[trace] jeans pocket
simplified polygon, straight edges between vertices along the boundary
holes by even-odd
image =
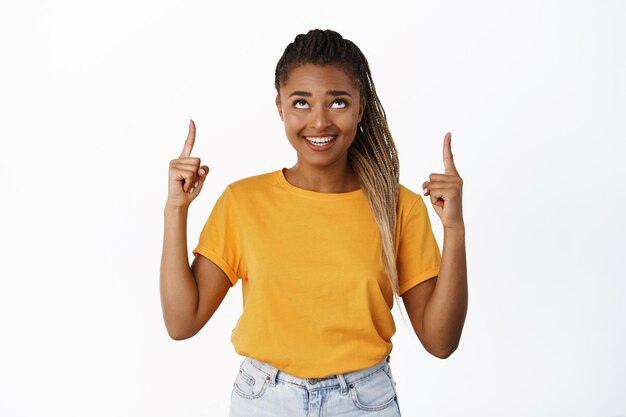
[[[351,398],[355,406],[360,409],[366,411],[376,411],[384,409],[394,404],[396,397],[395,384],[385,368],[383,368],[362,379],[349,384]]]
[[[394,388],[394,392],[396,389],[396,383],[392,372],[390,367],[388,366],[387,365],[384,369],[391,381]]]
[[[248,361],[244,360],[239,369],[233,387],[233,391],[243,398],[250,399],[256,399],[261,397],[265,392],[269,383],[270,377],[266,374],[258,369]]]

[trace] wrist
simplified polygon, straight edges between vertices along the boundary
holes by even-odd
[[[445,227],[444,225],[444,235],[450,235],[465,236],[465,227],[463,223],[459,225]]]
[[[164,210],[164,214],[166,215],[170,214],[171,215],[187,215],[189,206],[178,206],[166,203]]]

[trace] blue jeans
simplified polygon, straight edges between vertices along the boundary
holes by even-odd
[[[232,389],[230,404],[230,417],[359,417],[363,416],[382,417],[401,417],[396,390],[396,385],[389,365],[390,355],[370,368],[319,378],[300,378],[277,369],[269,364],[246,356],[240,367]]]

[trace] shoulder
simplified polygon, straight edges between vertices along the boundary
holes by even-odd
[[[421,195],[415,192],[404,185],[400,184],[399,186],[398,201],[398,213],[400,215],[409,213],[415,205],[424,205],[423,199]]]
[[[223,193],[223,197],[231,203],[235,203],[238,205],[248,206],[257,204],[262,201],[276,197],[276,190],[281,187],[277,178],[279,171],[271,171],[238,179],[229,183],[226,187]]]
[[[248,193],[252,191],[259,191],[265,189],[269,186],[274,185],[276,182],[277,171],[268,172],[246,177],[233,181],[227,185],[227,190],[237,194],[244,193]]]

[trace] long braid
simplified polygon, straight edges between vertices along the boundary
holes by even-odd
[[[377,95],[366,58],[357,46],[334,31],[314,29],[305,34],[298,34],[294,41],[287,46],[277,65],[275,73],[275,87],[278,92],[279,87],[286,82],[290,71],[298,66],[308,63],[318,65],[333,65],[343,70],[357,83],[362,97],[367,98],[363,117],[357,129],[356,137],[348,151],[348,160],[366,194],[371,209],[380,231],[382,246],[382,259],[397,303],[400,307],[398,294],[399,286],[395,255],[395,237],[399,183],[399,164],[397,150],[388,126],[384,110]]]

